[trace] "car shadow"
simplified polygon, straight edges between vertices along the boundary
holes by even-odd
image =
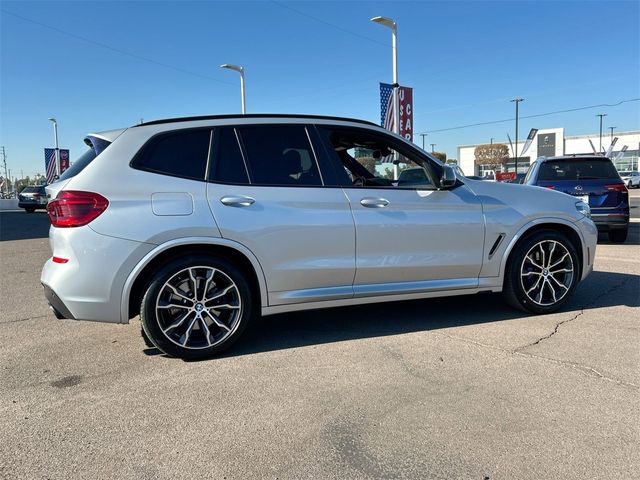
[[[236,345],[220,357],[232,357],[337,342],[410,333],[528,318],[528,314],[515,310],[505,304],[500,294],[483,294],[399,302],[392,302],[279,314],[262,318],[254,323]],[[640,275],[595,271],[579,285],[573,297],[561,311],[576,311],[623,305],[634,307],[640,306]],[[152,356],[155,352],[151,348],[144,352]]]
[[[33,213],[28,213],[24,211],[0,211],[0,241],[9,241],[30,239],[47,238],[49,233],[50,222],[46,211],[42,210],[37,210]]]

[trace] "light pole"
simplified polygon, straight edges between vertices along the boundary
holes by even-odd
[[[434,148],[436,144],[434,143],[429,144],[431,145],[431,153],[434,153]]]
[[[613,141],[613,137],[614,133],[613,132],[615,128],[618,128],[614,126],[609,126],[611,127],[607,127],[610,129],[611,133],[611,136],[610,134],[611,141]]]
[[[429,134],[425,133],[420,133],[420,135],[422,138],[422,149],[425,150],[425,137]]]
[[[606,114],[598,114],[595,116],[599,117],[599,149],[598,153],[602,153],[602,137],[603,121],[603,117],[608,115]]]
[[[236,71],[240,73],[241,97],[241,111],[243,115],[246,114],[245,97],[245,86],[244,69],[242,66],[230,64],[223,64],[219,66],[222,68]]]
[[[393,90],[394,126],[394,133],[400,134],[399,96],[398,93],[399,85],[398,81],[397,48],[397,23],[392,19],[387,17],[378,16],[371,18],[371,21],[387,27],[392,30],[392,58],[393,80],[392,86]],[[398,179],[398,168],[397,161],[399,157],[396,151],[394,165],[394,179]]]
[[[59,152],[58,137],[57,122],[55,118],[49,118],[48,120],[52,122],[53,124],[54,129],[55,147],[55,158],[56,176],[60,176],[60,159]]]
[[[492,146],[494,138],[492,136],[490,139],[490,143]]]
[[[516,176],[518,171],[518,164],[518,133],[519,111],[519,103],[525,100],[518,97],[510,101],[515,103],[516,107],[515,128],[515,145],[514,143],[515,168]]]

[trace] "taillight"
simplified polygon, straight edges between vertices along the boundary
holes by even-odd
[[[613,191],[620,192],[624,193],[628,191],[625,185],[621,183],[622,184],[619,184],[605,185],[605,189],[609,191]]]
[[[556,189],[556,187],[552,185],[544,185],[544,188],[546,188],[554,190]]]
[[[77,227],[85,225],[92,221],[105,211],[109,204],[108,200],[99,194],[93,192],[73,191],[61,191],[56,198],[47,205],[47,210],[52,226],[57,227]]]

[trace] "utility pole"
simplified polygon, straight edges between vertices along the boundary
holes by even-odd
[[[425,133],[420,133],[420,135],[422,138],[422,149],[425,150],[425,137],[429,134]]]
[[[490,143],[492,146],[494,138],[492,136],[490,139]]]
[[[515,171],[517,176],[518,168],[518,133],[519,111],[519,103],[525,100],[518,97],[510,101],[515,103],[516,107],[515,130],[514,157],[515,155]]]
[[[602,137],[603,121],[603,117],[608,115],[606,114],[598,114],[595,116],[599,117],[599,149],[598,153],[602,153]]]
[[[4,171],[5,182],[7,182],[7,188],[8,186],[8,182],[9,182],[7,170],[6,155],[5,148],[6,147],[2,146],[0,152],[1,153],[3,157]],[[5,190],[7,189],[6,187]]]
[[[436,144],[434,143],[429,144],[431,145],[431,152],[434,153],[434,148]]]
[[[613,139],[614,132],[613,134],[613,132],[615,128],[618,128],[614,126],[609,126],[611,127],[607,127],[609,128],[611,132],[611,136],[610,137],[612,142]]]

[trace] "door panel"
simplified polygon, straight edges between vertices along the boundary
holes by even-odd
[[[256,255],[266,275],[270,305],[347,298],[354,296],[352,286],[355,270],[355,233],[353,220],[348,201],[340,188],[290,187],[272,187],[208,184],[208,200],[223,237],[239,242],[249,248]]]
[[[350,201],[356,225],[356,291],[358,285],[452,279],[477,279],[481,268],[484,239],[484,224],[481,204],[478,198],[463,185],[451,190],[420,190],[385,188],[346,188],[345,191]],[[462,281],[466,288],[474,286]]]

